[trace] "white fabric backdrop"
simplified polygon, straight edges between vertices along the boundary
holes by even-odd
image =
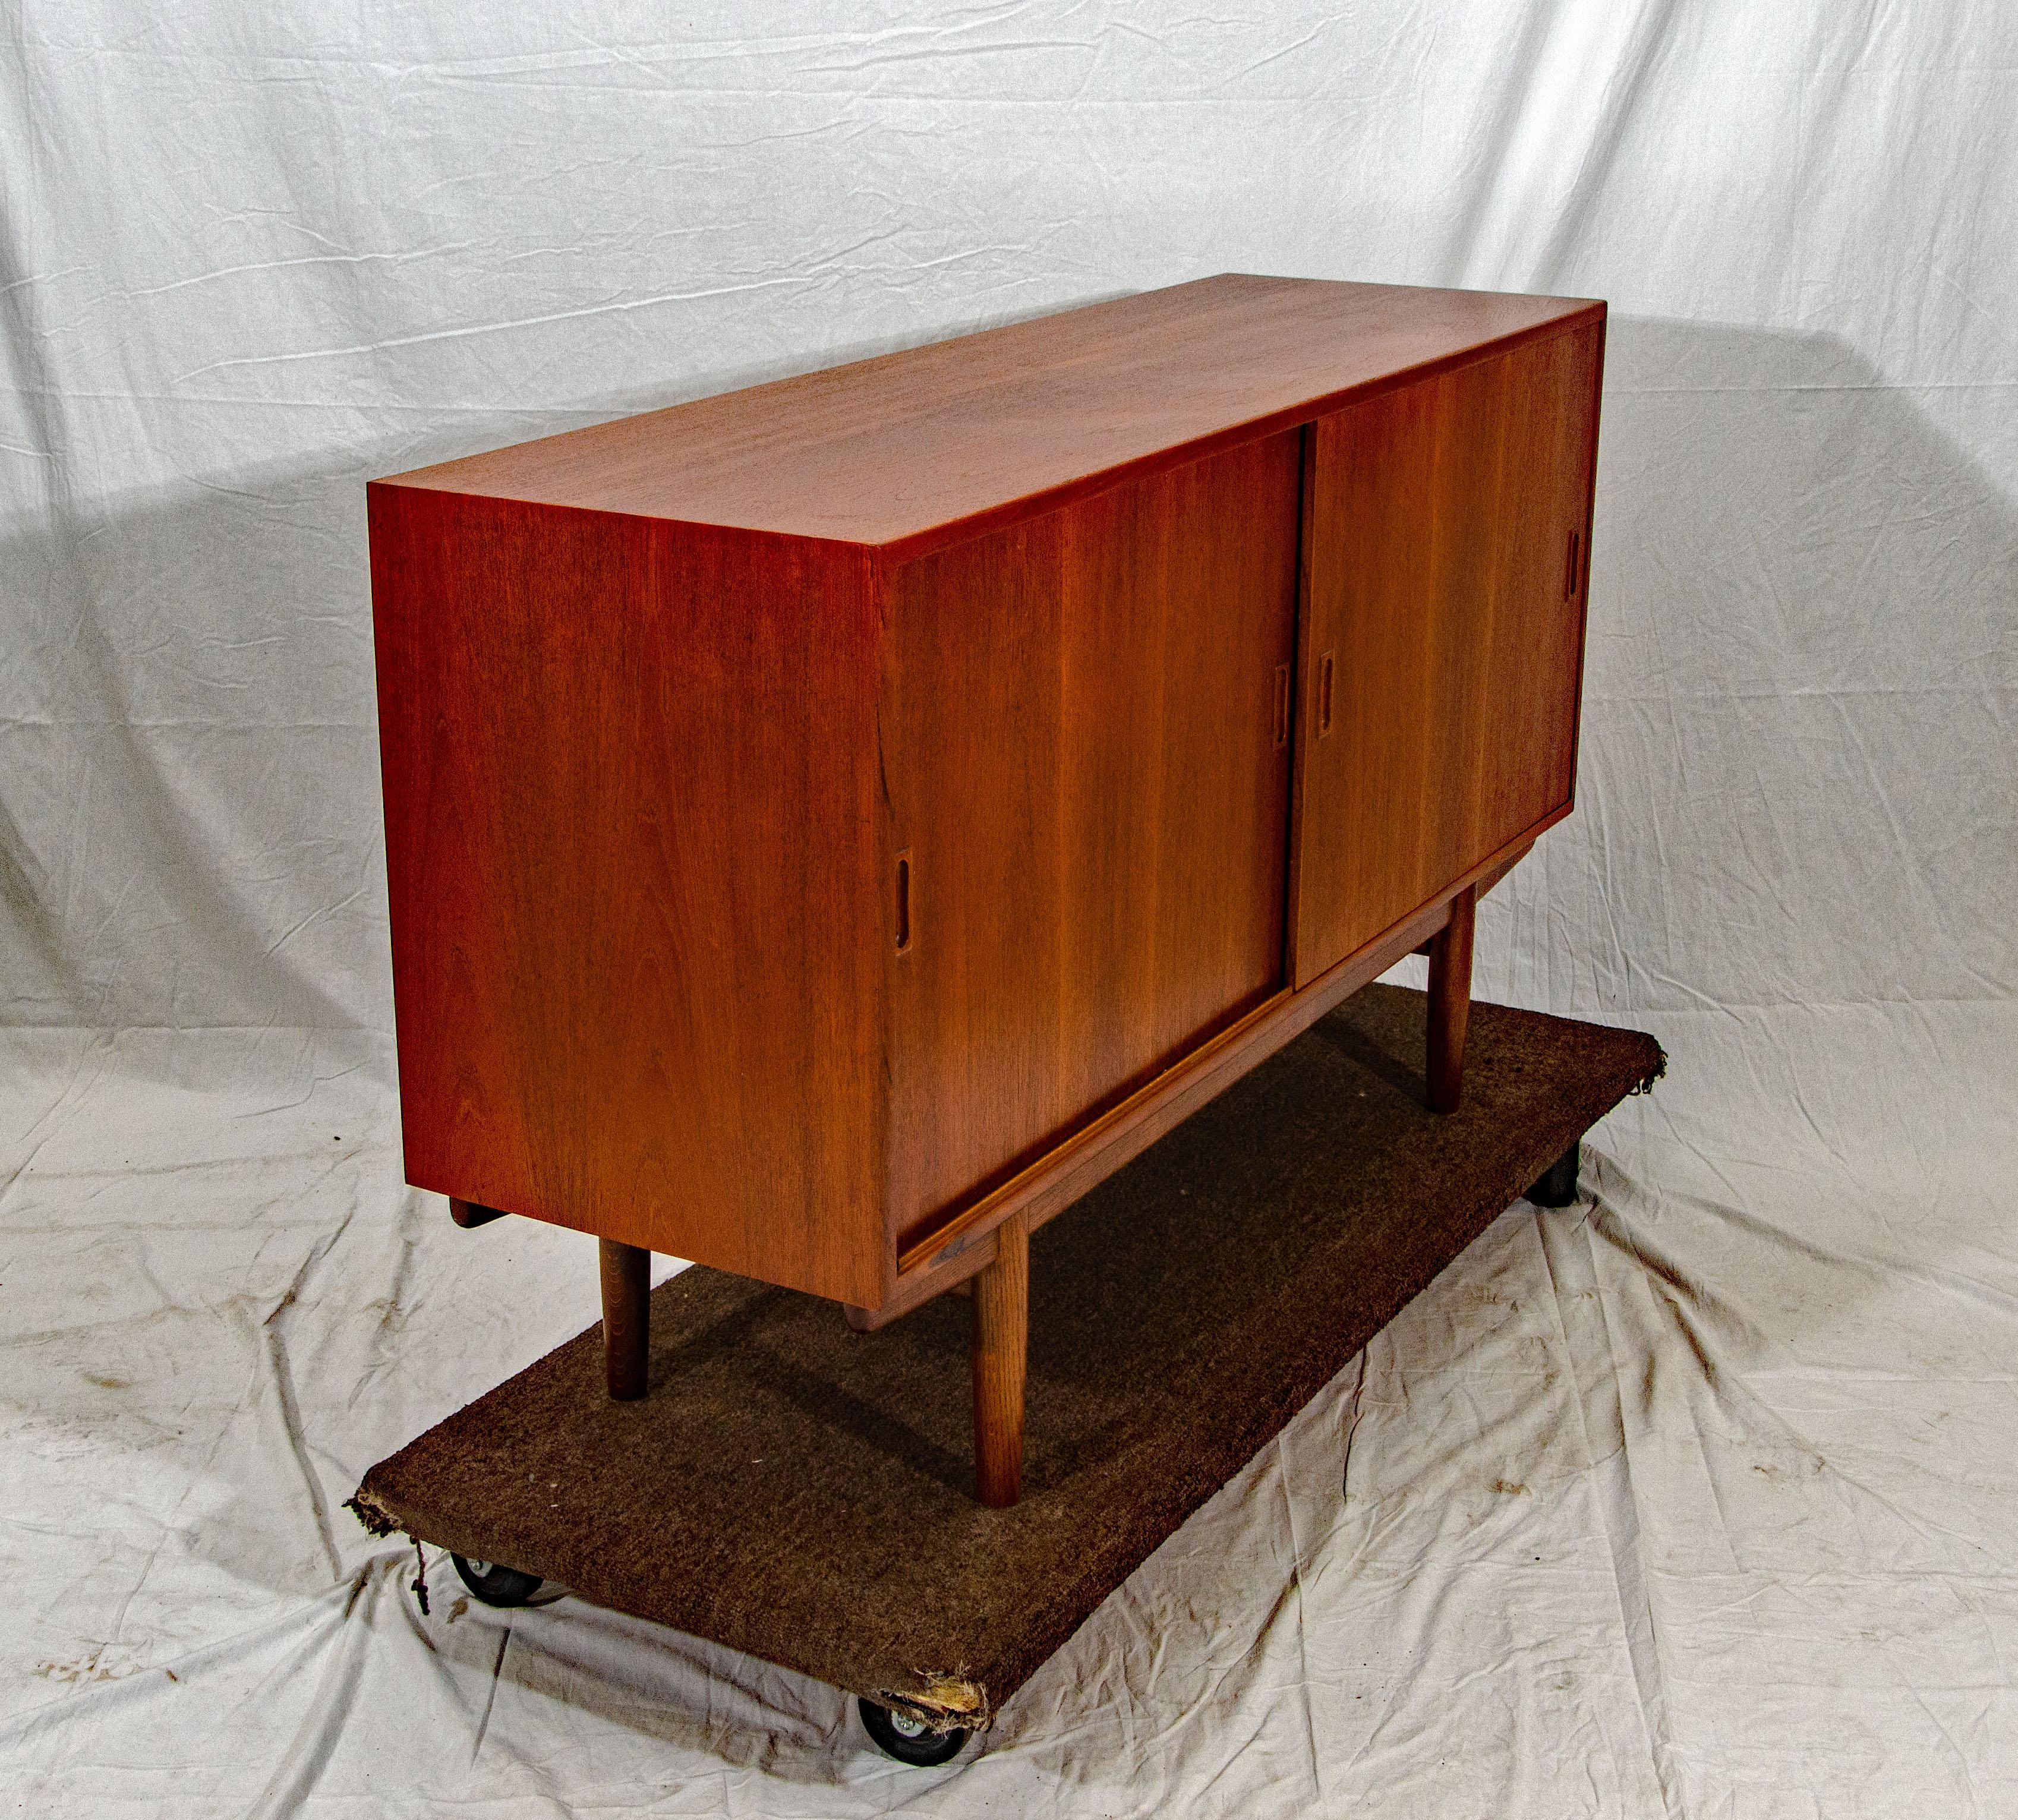
[[[0,63],[0,963],[7,1022],[0,1115],[0,1787],[10,1813],[1020,1813],[1997,1815],[2018,1811],[2018,1116],[2013,704],[2018,677],[2018,9],[1965,0],[1285,2],[1219,16],[1116,0],[966,5],[296,7],[13,0]],[[1510,1213],[1013,1701],[983,1749],[946,1772],[903,1771],[870,1752],[832,1692],[567,1602],[507,1619],[440,1597],[425,1619],[402,1590],[413,1566],[338,1508],[372,1460],[593,1318],[584,1242],[518,1221],[468,1238],[399,1181],[361,484],[371,475],[1091,299],[1228,269],[1604,295],[1612,304],[1579,811],[1487,906],[1480,961],[1486,995],[1651,1029],[1673,1055],[1669,1080],[1594,1135],[1594,1207]]]

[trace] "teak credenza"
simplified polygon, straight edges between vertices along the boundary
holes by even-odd
[[[610,1391],[643,1395],[648,1254],[656,1250],[842,1302],[856,1326],[876,1327],[949,1288],[973,1297],[976,1486],[984,1503],[1013,1503],[1020,1473],[1029,1232],[1405,953],[1430,953],[1430,1103],[1458,1103],[1475,900],[1572,805],[1604,306],[1554,299],[1228,275],[1116,301],[472,457],[372,483],[369,512],[406,1173],[471,1225],[508,1210],[599,1235]]]

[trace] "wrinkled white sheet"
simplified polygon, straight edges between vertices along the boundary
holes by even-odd
[[[256,9],[17,3],[0,61],[0,1811],[29,1815],[1141,1814],[1998,1815],[2018,1811],[2018,368],[2017,12],[1979,4],[1286,3],[1217,16],[1125,3],[750,8]],[[361,493],[368,475],[1080,300],[1226,268],[1600,295],[1613,302],[1579,811],[1486,906],[1479,964],[1485,995],[1652,1029],[1672,1053],[1670,1078],[1594,1134],[1583,1210],[1510,1212],[1012,1700],[983,1747],[947,1771],[904,1771],[871,1751],[833,1691],[568,1601],[508,1618],[468,1606],[438,1561],[422,1618],[409,1552],[369,1540],[339,1507],[366,1465],[593,1318],[585,1241],[515,1221],[465,1236],[399,1181]]]

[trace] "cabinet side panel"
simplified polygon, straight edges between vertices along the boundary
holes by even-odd
[[[1407,916],[1503,846],[1568,805],[1574,779],[1600,324],[1595,323],[1333,414],[1315,425],[1299,751],[1296,976],[1300,986]]]
[[[889,1196],[892,1229],[906,1242],[930,1228],[1278,989],[1282,981],[1289,741],[1300,482],[1300,437],[1293,432],[1108,492],[890,571],[881,695],[892,856],[906,856],[909,939],[892,959]]]
[[[401,1095],[408,1177],[416,1185],[842,1300],[878,1302],[888,1267],[879,1181],[882,1120],[872,612],[859,557],[831,545],[382,486],[371,492],[372,559]]]

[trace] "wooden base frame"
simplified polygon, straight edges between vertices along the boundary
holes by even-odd
[[[1029,1302],[1030,1233],[1253,1065],[1257,1057],[1242,1050],[1278,1048],[1354,990],[1409,951],[1426,954],[1430,961],[1426,1095],[1432,1110],[1450,1113],[1461,1103],[1477,902],[1529,850],[1530,838],[1496,856],[1454,896],[1426,908],[1311,987],[1273,1002],[1217,1041],[1228,1050],[1218,1069],[1189,1065],[1188,1091],[1155,1094],[1134,1111],[1133,1129],[1112,1133],[1090,1167],[1063,1171],[1039,1193],[1013,1183],[953,1224],[967,1230],[942,1232],[906,1259],[897,1294],[879,1310],[846,1306],[848,1321],[859,1331],[873,1330],[942,1293],[959,1293],[973,1300],[973,1402],[976,1498],[990,1508],[1012,1507],[1020,1496]],[[612,1398],[631,1401],[646,1395],[648,1378],[649,1250],[605,1239],[599,1241],[606,1381]],[[500,1210],[455,1200],[450,1208],[457,1225],[474,1228],[502,1216]]]
[[[1449,1113],[1460,1105],[1477,903],[1532,847],[1532,834],[1491,858],[1455,894],[1428,906],[1305,990],[1271,1001],[1109,1118],[1116,1130],[1093,1130],[1062,1147],[1066,1153],[1097,1134],[1103,1139],[1077,1169],[1055,1157],[987,1198],[902,1258],[896,1293],[878,1310],[845,1307],[848,1323],[859,1331],[872,1331],[946,1292],[971,1295],[975,1301],[975,1438],[978,1496],[996,1508],[1016,1503],[1022,1455],[1022,1394],[1027,1354],[1029,1234],[1254,1065],[1405,954],[1421,952],[1430,960],[1425,1095],[1432,1110]]]
[[[1013,1507],[1018,1500],[1022,1460],[1029,1295],[1029,1212],[1022,1208],[993,1229],[993,1256],[974,1274],[947,1286],[972,1298],[974,1446],[977,1499],[993,1509]],[[1432,1111],[1454,1113],[1459,1105],[1468,1017],[1477,891],[1468,886],[1450,901],[1448,921],[1423,946],[1430,959],[1426,1097]]]

